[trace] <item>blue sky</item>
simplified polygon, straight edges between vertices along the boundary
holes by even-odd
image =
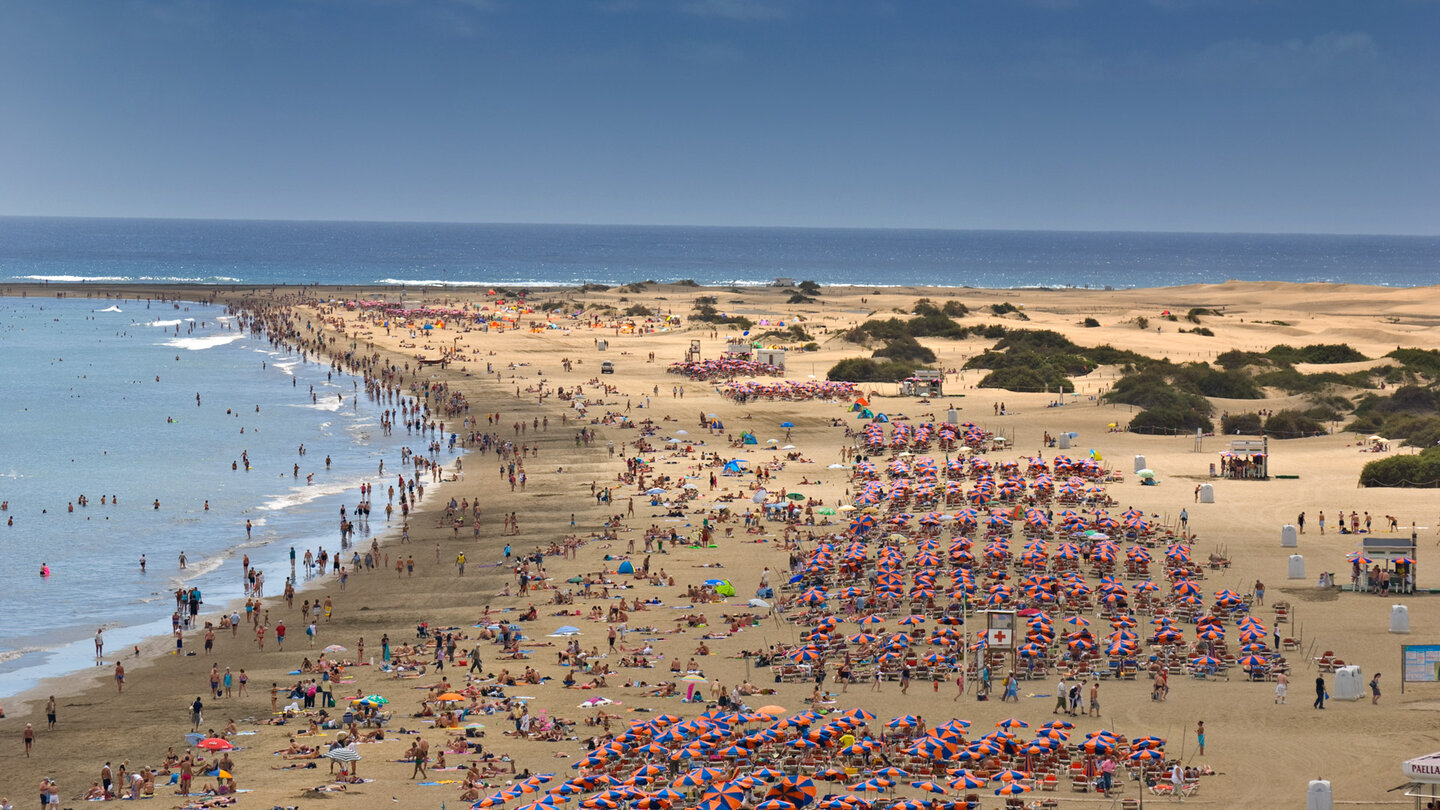
[[[447,221],[1440,234],[1440,0],[322,0],[6,0],[0,17],[0,214]]]

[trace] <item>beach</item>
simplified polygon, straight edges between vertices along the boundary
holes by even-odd
[[[917,299],[960,300],[971,310],[958,323],[1052,330],[1083,346],[1110,345],[1177,362],[1208,362],[1227,351],[1265,351],[1276,345],[1345,344],[1374,359],[1399,346],[1436,349],[1439,289],[1231,281],[1225,284],[1106,291],[826,287],[810,301],[790,304],[794,289],[645,285],[631,289],[533,291],[524,305],[481,288],[409,288],[401,305],[394,287],[241,288],[176,285],[8,285],[4,294],[53,297],[160,296],[286,313],[298,327],[292,338],[368,375],[387,367],[408,397],[439,383],[469,405],[415,445],[467,433],[461,469],[446,455],[447,484],[428,487],[409,516],[408,543],[399,538],[400,518],[371,517],[383,562],[297,591],[291,608],[269,587],[263,609],[290,627],[283,652],[245,628],[217,633],[212,655],[168,656],[169,638],[105,657],[105,664],[4,700],[0,736],[0,793],[20,805],[44,776],[57,778],[64,802],[79,801],[105,765],[159,766],[170,748],[184,753],[196,696],[205,703],[202,731],[234,721],[236,807],[309,806],[330,780],[330,762],[277,755],[291,744],[329,744],[341,729],[309,734],[303,718],[272,726],[271,689],[310,679],[305,658],[351,659],[333,689],[338,717],[351,697],[384,696],[385,741],[359,743],[358,783],[343,785],[343,806],[459,806],[464,769],[413,779],[403,759],[417,729],[435,754],[473,722],[489,763],[474,752],[447,754],[452,767],[486,761],[481,798],[530,772],[568,779],[604,726],[587,723],[604,712],[614,734],[663,713],[694,719],[708,704],[680,702],[692,683],[704,697],[747,682],[765,693],[743,696],[746,706],[871,712],[876,735],[890,719],[917,714],[933,726],[962,717],[976,739],[1010,717],[1028,722],[1023,739],[1051,720],[1057,672],[1018,682],[1018,703],[1003,702],[1000,689],[978,702],[973,679],[958,700],[953,667],[933,681],[839,684],[833,656],[817,703],[814,680],[781,679],[749,653],[806,644],[800,590],[780,588],[831,533],[849,543],[851,517],[813,512],[851,505],[864,486],[848,448],[868,452],[850,399],[732,400],[720,384],[666,372],[698,340],[702,358],[718,358],[737,330],[691,320],[696,297],[713,295],[718,311],[750,318],[755,333],[801,325],[819,347],[788,353],[785,380],[819,382],[837,361],[870,353],[837,335],[871,318],[908,317]],[[1344,432],[1271,442],[1268,481],[1211,477],[1228,437],[1150,436],[1120,431],[1137,409],[1100,400],[1123,372],[1107,365],[1077,377],[1074,393],[977,388],[984,371],[958,369],[995,341],[972,335],[959,340],[924,338],[946,374],[946,395],[923,402],[884,382],[858,386],[888,438],[899,424],[969,422],[988,439],[983,457],[1000,462],[1058,455],[1042,438],[1071,433],[1069,456],[1095,460],[1114,514],[1133,506],[1156,533],[1158,558],[1187,531],[1205,605],[1222,589],[1266,596],[1248,612],[1297,646],[1286,650],[1291,693],[1281,706],[1272,681],[1249,682],[1235,666],[1217,678],[1170,673],[1167,699],[1155,701],[1149,674],[1099,682],[1100,717],[1072,717],[1074,742],[1099,729],[1164,738],[1167,758],[1208,770],[1191,800],[1221,806],[1295,806],[1312,778],[1331,780],[1337,801],[1409,805],[1384,791],[1402,782],[1398,763],[1438,747],[1428,714],[1439,704],[1433,683],[1409,684],[1400,695],[1400,643],[1428,643],[1440,609],[1428,594],[1379,596],[1316,586],[1321,571],[1347,585],[1356,536],[1317,532],[1316,516],[1359,510],[1374,516],[1377,535],[1391,534],[1381,516],[1397,517],[1397,538],[1418,534],[1417,588],[1440,587],[1427,562],[1440,517],[1432,489],[1357,489],[1360,467],[1379,455],[1363,437]],[[1382,675],[1383,698],[1310,706],[1323,652]],[[412,678],[382,671],[381,638],[395,648],[427,639],[442,628],[457,634],[457,659]],[[478,647],[482,664],[471,694],[455,704],[428,703],[430,714],[470,704],[477,712],[449,731],[416,714],[444,677],[457,690],[467,686],[469,651]],[[480,693],[502,669],[546,680],[500,687],[505,701],[523,700],[536,721],[571,720],[548,739],[514,735],[510,704]],[[753,508],[758,469],[772,498],[811,508],[817,525],[758,519],[750,532],[736,513]],[[564,688],[561,655],[576,640],[609,674],[577,672],[575,688]],[[216,697],[208,689],[212,666],[248,674],[248,696]],[[1304,407],[1304,396],[1215,401],[1217,412]],[[482,630],[513,624],[524,633],[521,657],[506,659]],[[1109,798],[1072,791],[1068,780],[1056,791],[1025,796],[1076,806],[1109,806]],[[479,503],[479,534],[445,520],[450,498]],[[310,644],[298,604],[324,598],[334,603]],[[519,559],[538,550],[543,556],[539,588],[520,594]],[[1305,512],[1312,521],[1294,549],[1281,547],[1281,528]],[[920,527],[911,522],[892,545],[908,560],[919,553]],[[1412,635],[1389,634],[1392,604],[1407,605]],[[1178,331],[1195,324],[1163,317],[1199,309],[1210,335]],[[862,632],[832,594],[842,637]],[[681,318],[679,324],[622,314],[635,306]],[[1099,639],[1110,633],[1094,603],[1084,612]],[[765,576],[776,592],[763,607],[749,604]],[[647,529],[677,538],[647,556]],[[659,584],[617,571],[646,561]],[[883,470],[901,456],[888,445],[870,459]],[[46,729],[45,696],[57,697],[58,723]],[[714,593],[710,579],[728,580],[735,593],[706,602]],[[159,782],[154,793],[167,808],[184,802]],[[746,473],[727,477],[716,463],[739,458]],[[919,795],[906,781],[877,802]],[[28,759],[20,739],[26,722],[38,735]],[[1287,578],[1294,553],[1304,555],[1304,578]],[[956,534],[946,525],[936,535],[942,555]],[[913,454],[947,462],[948,454],[932,445]],[[891,529],[870,536],[872,563]],[[911,603],[880,623],[891,634]],[[498,457],[495,443],[512,442],[520,456]],[[1176,624],[1188,645],[1196,640],[1194,622]],[[1142,486],[1137,456],[1160,483]],[[116,660],[126,667],[123,693],[112,675]],[[393,567],[401,556],[415,558],[413,574]],[[1214,503],[1199,503],[1200,485],[1213,486]],[[1208,734],[1203,756],[1196,749],[1200,721]],[[396,311],[434,311],[390,323]],[[201,619],[217,619],[221,605],[205,605]],[[1017,529],[1010,546],[1018,558],[1025,541]],[[1276,601],[1290,603],[1284,624],[1277,620]],[[628,617],[607,622],[623,599]],[[983,807],[1002,806],[986,788]],[[489,449],[469,434],[492,434]],[[619,627],[612,652],[607,624]]]

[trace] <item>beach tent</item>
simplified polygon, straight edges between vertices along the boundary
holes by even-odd
[[[758,444],[757,439],[753,433],[747,432],[743,432],[741,435],[743,444],[748,445],[754,445]]]
[[[581,631],[577,627],[565,625],[567,626],[558,627],[553,635],[558,636],[571,636],[580,635]]]
[[[743,469],[744,459],[733,459],[725,464],[723,470],[724,474],[741,474],[745,471]]]
[[[622,562],[617,569],[617,573],[626,574],[633,574],[635,569],[633,563],[628,560]]]
[[[886,414],[882,413],[878,413],[873,417],[873,421],[877,423],[888,423],[890,420]]]
[[[704,582],[708,586],[714,587],[717,593],[724,596],[734,596],[736,592],[733,586],[728,580],[718,579],[711,579]]]

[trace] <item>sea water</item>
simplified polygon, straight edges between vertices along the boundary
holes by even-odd
[[[108,662],[147,635],[169,634],[177,587],[200,587],[207,615],[242,594],[242,557],[265,571],[265,594],[278,595],[290,573],[289,548],[338,550],[341,506],[353,513],[363,482],[385,490],[400,470],[399,448],[419,439],[383,435],[379,406],[365,397],[363,381],[301,358],[245,331],[222,308],[189,303],[41,298],[0,297],[0,500],[9,502],[0,524],[0,698],[27,689],[40,679],[93,663],[93,634],[104,625]],[[369,522],[356,522],[359,545],[386,528],[385,496],[377,495]]]
[[[463,224],[0,218],[0,280],[292,284],[539,286],[690,280],[707,285],[761,285],[782,277],[857,286],[924,285],[946,287],[1155,287],[1226,281],[1338,282],[1405,287],[1431,285],[1440,269],[1440,237],[1254,234],[1150,233]]]

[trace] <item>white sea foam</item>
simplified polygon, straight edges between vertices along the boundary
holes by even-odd
[[[65,275],[26,275],[16,277],[23,280],[50,281],[64,283],[103,282],[113,282],[132,281],[131,277],[117,276],[91,276]]]
[[[334,412],[339,410],[341,404],[338,399],[320,398],[317,402],[311,403],[293,403],[287,404],[287,407],[303,408],[328,412]]]
[[[11,650],[0,650],[0,664],[8,662],[29,654],[40,652],[44,652],[48,649],[45,647],[24,647]]]
[[[146,323],[145,326],[156,327],[171,327],[178,326],[184,322],[178,318],[173,320],[159,320]]]
[[[98,312],[114,312],[118,313],[123,311],[117,306],[113,305],[104,309],[98,310]]]
[[[35,274],[14,277],[21,280],[42,281],[62,283],[113,282],[155,282],[178,283],[239,283],[242,279],[226,276],[187,277],[165,276],[141,276],[137,277],[121,276],[89,276],[62,274],[47,275]]]
[[[298,506],[329,496],[343,494],[347,492],[354,492],[358,502],[359,486],[369,479],[356,479],[348,482],[337,482],[292,488],[288,493],[276,497],[262,504],[257,508],[267,511],[277,511]]]
[[[492,282],[485,281],[446,280],[440,279],[406,279],[384,278],[373,283],[384,285],[432,287],[446,286],[461,287],[492,287],[496,285]],[[546,282],[546,286],[560,286]]]
[[[244,338],[244,334],[223,334],[203,337],[186,337],[173,339],[165,342],[166,346],[194,351],[202,350],[221,346]]]

